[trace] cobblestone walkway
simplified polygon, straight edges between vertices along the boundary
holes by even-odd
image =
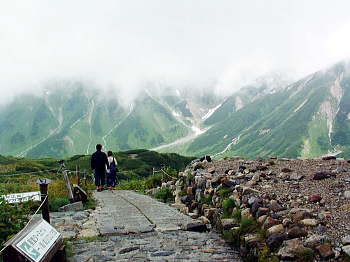
[[[84,239],[70,241],[73,250],[73,256],[69,259],[74,262],[93,261],[133,261],[137,262],[146,261],[192,261],[240,261],[236,252],[228,247],[217,233],[202,233],[185,231],[181,230],[182,226],[196,222],[189,217],[182,214],[175,209],[165,204],[159,202],[147,196],[130,191],[104,191],[93,193],[98,203],[96,210],[91,212],[88,218],[84,218],[78,228],[76,237]],[[63,217],[54,219],[62,222]],[[83,237],[93,237],[87,239]]]

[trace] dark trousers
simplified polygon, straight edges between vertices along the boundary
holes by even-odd
[[[110,187],[115,187],[116,185],[116,173],[107,173],[107,186]]]
[[[96,171],[95,169],[95,185],[98,186],[104,186],[105,184],[105,179],[106,175],[105,171]]]

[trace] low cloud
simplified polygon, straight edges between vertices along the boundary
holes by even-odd
[[[348,31],[350,24],[348,13],[350,4],[347,0],[337,2],[309,0],[281,1],[277,0],[265,1],[254,0],[240,1],[181,0],[177,1],[164,0],[96,1],[69,1],[45,2],[32,0],[24,1],[13,0],[0,3],[0,71],[1,103],[19,93],[28,92],[38,92],[50,79],[76,79],[93,83],[100,88],[108,89],[113,88],[127,102],[132,101],[143,88],[151,83],[167,83],[167,88],[193,87],[215,89],[218,94],[228,94],[234,92],[244,84],[259,76],[276,70],[285,72],[295,77],[300,77],[348,57],[350,53]]]

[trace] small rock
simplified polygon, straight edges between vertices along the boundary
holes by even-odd
[[[237,224],[234,219],[221,219],[221,224],[224,230],[230,229],[236,225]]]
[[[344,193],[344,197],[347,199],[350,199],[350,191],[345,191]]]
[[[320,202],[322,198],[320,194],[312,194],[314,195],[310,195],[308,199],[310,203],[311,202],[313,203]]]
[[[253,196],[249,198],[248,201],[248,205],[251,206],[255,203],[254,202],[258,200],[258,198],[254,196]]]
[[[84,210],[83,204],[80,200],[79,202],[75,202],[75,203],[68,204],[59,208],[60,213],[61,212],[74,211],[80,211]]]
[[[320,172],[316,172],[313,177],[313,180],[320,180],[328,178],[331,176],[331,172],[327,171],[318,171]]]
[[[119,254],[123,254],[131,252],[139,249],[139,247],[127,247],[129,248],[125,248],[119,251]]]
[[[350,245],[346,245],[348,246],[344,246],[343,245],[342,250],[346,255],[350,257]]]
[[[306,218],[310,218],[311,217],[311,213],[309,211],[300,209],[301,210],[296,211],[293,215],[292,213],[292,220],[295,222],[297,222]]]
[[[241,211],[241,216],[244,217],[248,218],[252,216],[250,212],[250,209],[248,208],[246,208]]]
[[[306,237],[308,234],[308,232],[301,228],[297,226],[296,226],[292,227],[292,228],[288,230],[288,237],[291,239],[295,238]]]
[[[289,168],[285,167],[281,169],[281,172],[288,173],[293,171]]]
[[[341,239],[343,245],[350,245],[350,235],[346,236]]]
[[[270,211],[269,208],[266,208],[260,207],[257,212],[256,215],[256,217],[259,217],[263,215],[268,215]]]
[[[298,239],[291,239],[293,240],[288,240],[284,241],[281,249],[279,250],[278,255],[282,260],[293,260],[297,254],[299,254],[304,251],[308,249],[304,247],[302,241]]]
[[[268,167],[263,165],[258,165],[260,166],[256,166],[256,170],[260,171],[264,171],[268,169]]]
[[[268,237],[267,244],[269,248],[271,251],[275,251],[282,245],[283,241],[287,240],[288,238],[289,237],[285,234],[273,234]]]
[[[291,173],[293,174],[289,175],[289,179],[292,180],[297,181],[301,180],[304,176],[300,174],[296,173]]]
[[[248,245],[253,245],[253,244],[258,242],[261,241],[261,237],[259,235],[255,234],[249,234],[245,236],[244,239],[245,243],[250,244]]]
[[[210,224],[209,218],[208,220],[205,216],[202,216],[197,219],[200,221],[204,224]]]
[[[263,207],[263,200],[259,199],[257,200],[256,200],[252,206],[251,211],[254,217],[256,215],[259,209]]]
[[[318,223],[316,219],[304,219],[300,221],[301,224],[305,226],[308,226],[313,227],[317,225]]]
[[[196,223],[190,223],[182,226],[182,229],[186,231],[197,232],[207,232],[208,230],[206,225],[202,223],[198,222]]]
[[[271,227],[267,230],[268,234],[268,235],[277,234],[284,233],[284,228],[282,224],[279,224]]]
[[[266,222],[267,216],[268,215],[264,215],[259,217],[258,217],[257,221],[260,225],[264,224],[265,220]]]
[[[212,167],[207,170],[208,172],[208,173],[214,174],[212,173],[215,173],[216,169],[215,171],[215,167]]]
[[[312,235],[305,240],[305,244],[307,247],[314,248],[328,241],[327,237],[323,235]]]
[[[335,160],[336,158],[336,156],[324,156],[323,155],[322,160]]]
[[[269,229],[271,227],[280,223],[279,220],[275,219],[271,217],[267,217],[267,218],[264,223],[263,226],[264,229]]]
[[[274,212],[278,212],[284,210],[284,208],[275,200],[271,200],[269,205],[267,206]]]
[[[288,218],[284,218],[286,219],[283,219],[282,223],[284,227],[287,227],[292,224],[292,221]]]
[[[329,259],[335,257],[335,254],[331,247],[328,245],[319,245],[321,246],[317,246],[315,249],[319,252],[320,256],[324,259]]]
[[[152,252],[151,257],[170,256],[176,253],[174,252],[155,252],[157,253],[153,253]]]

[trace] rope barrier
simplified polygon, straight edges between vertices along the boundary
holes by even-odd
[[[31,174],[44,173],[58,170],[56,169],[49,169],[51,170],[46,170],[36,171],[23,173],[15,174],[0,174],[0,178],[3,177],[18,176],[29,175]]]
[[[162,172],[169,177],[176,180],[177,178],[172,176],[167,173],[162,169],[161,170]]]
[[[28,226],[35,216],[39,211],[40,210],[47,199],[48,197],[48,195],[46,195],[44,200],[43,200],[41,204],[32,216],[31,218],[26,224],[21,231],[20,231],[15,235],[19,234],[25,230]],[[6,246],[0,250],[0,254],[2,254],[2,252],[8,247]],[[7,241],[10,241],[13,237],[9,240]]]

